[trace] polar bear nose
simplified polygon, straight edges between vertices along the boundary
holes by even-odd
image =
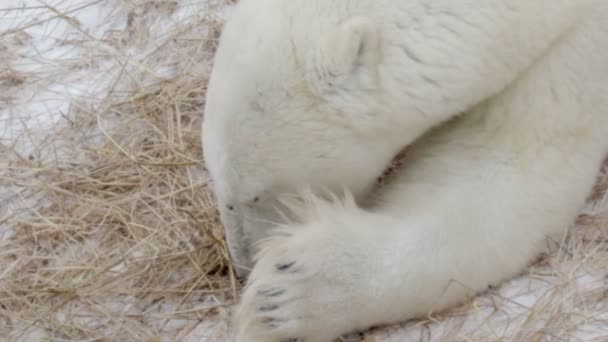
[[[233,204],[227,204],[222,207],[226,210],[220,210],[222,225],[223,223],[226,239],[226,241],[232,264],[233,264],[237,277],[242,278],[248,274],[251,267],[251,255],[248,241],[244,232],[244,228],[242,220],[242,215],[239,214]]]

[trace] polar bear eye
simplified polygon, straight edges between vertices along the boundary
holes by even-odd
[[[234,206],[229,204],[229,205],[226,206],[226,207],[229,211],[233,211],[234,210]]]

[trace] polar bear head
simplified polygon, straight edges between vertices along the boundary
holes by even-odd
[[[203,145],[206,163],[212,179],[231,255],[239,274],[244,275],[252,265],[255,243],[265,237],[278,220],[275,209],[279,195],[294,192],[307,187],[335,190],[347,189],[357,197],[368,191],[393,157],[403,146],[393,124],[383,117],[386,111],[378,71],[382,49],[377,28],[371,20],[358,16],[342,18],[330,14],[323,18],[313,15],[307,21],[304,12],[310,9],[309,1],[243,0],[237,6],[222,34],[207,93],[203,134]]]

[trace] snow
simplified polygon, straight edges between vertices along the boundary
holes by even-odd
[[[114,6],[108,6],[108,1],[96,1],[84,4],[81,0],[55,0],[46,2],[29,0],[12,0],[6,5],[13,10],[0,10],[0,32],[19,32],[7,38],[13,40],[7,44],[18,49],[11,51],[10,72],[26,78],[24,85],[11,87],[5,95],[7,99],[5,106],[0,107],[0,143],[8,144],[15,143],[17,151],[24,155],[28,155],[41,148],[42,143],[50,132],[63,120],[69,117],[72,104],[80,99],[98,98],[107,91],[117,73],[112,62],[97,61],[94,57],[86,58],[87,55],[103,50],[103,43],[92,49],[92,43],[86,44],[82,42],[92,35],[97,39],[102,39],[105,34],[126,25],[126,15],[116,20],[108,20],[114,13]],[[67,18],[57,13],[69,14],[74,16]]]

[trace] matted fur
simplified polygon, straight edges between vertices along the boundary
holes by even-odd
[[[221,7],[232,1],[202,1],[196,12],[178,22],[166,21],[167,16],[190,2],[158,0],[114,1],[62,0],[12,5],[11,1],[0,2],[0,108],[2,123],[20,131],[19,135],[3,130],[0,136],[0,338],[13,341],[47,340],[154,341],[223,341],[232,302],[241,285],[231,276],[217,211],[208,186],[201,157],[199,133],[202,103],[213,51],[222,22]],[[603,341],[608,334],[607,297],[608,244],[607,177],[605,168],[591,203],[568,238],[558,242],[561,248],[540,260],[521,277],[453,310],[397,327],[376,330],[366,335],[366,341],[540,341],[554,338]],[[36,21],[67,22],[74,30],[68,35],[48,29],[45,37],[59,38],[54,46],[71,46],[86,52],[67,60],[32,52],[30,57],[38,57],[38,68],[28,69],[18,66],[27,60],[21,50],[33,38],[24,30],[34,23],[34,11],[38,11]],[[63,85],[54,95],[69,107],[64,120],[41,130],[31,126],[32,110],[18,95],[36,91],[47,82]],[[75,85],[67,78],[76,70],[84,70],[88,85],[98,96],[72,95],[68,90]],[[87,6],[107,5],[109,15],[100,17],[105,28],[87,27]],[[152,247],[141,255],[134,246]],[[95,66],[110,61],[110,66],[99,69]],[[126,55],[128,49],[138,50],[139,54]],[[164,22],[165,27],[150,29]]]

